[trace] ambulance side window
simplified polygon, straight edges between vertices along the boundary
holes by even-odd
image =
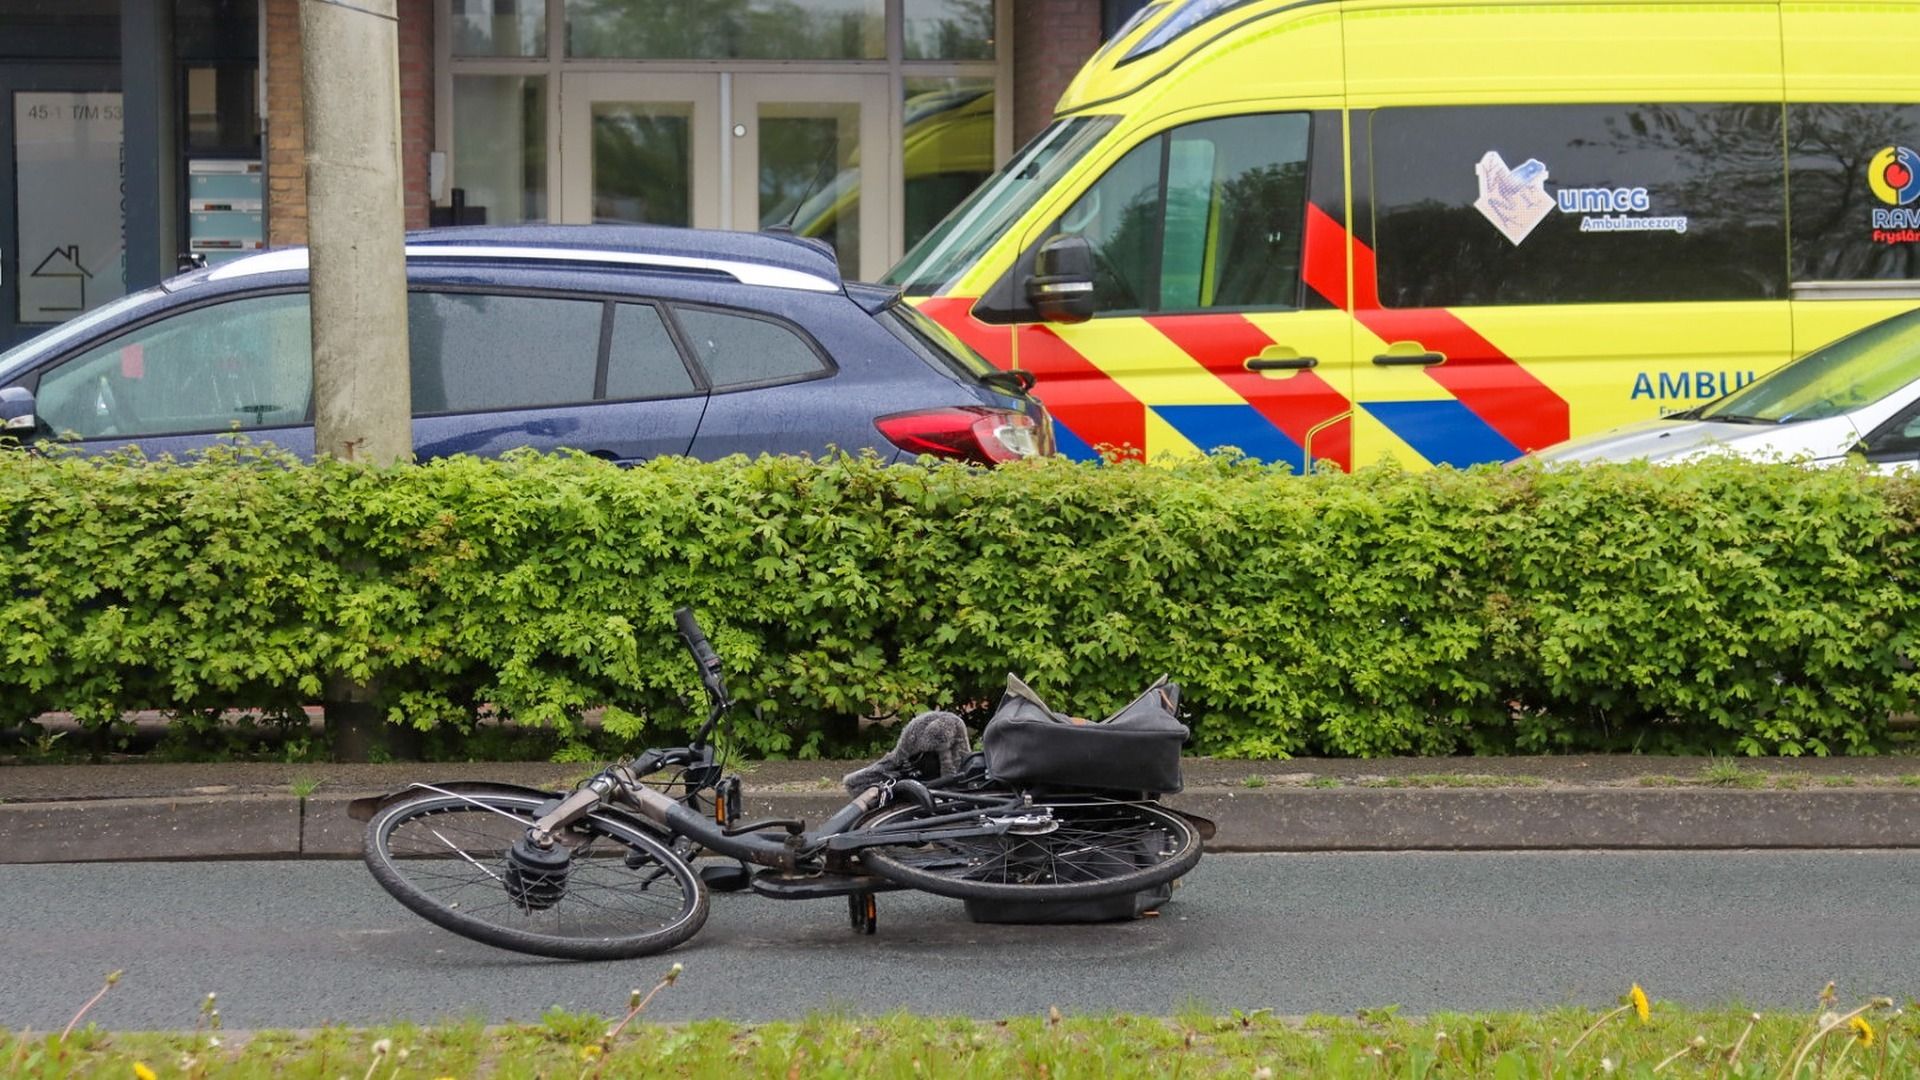
[[[1161,159],[1164,153],[1164,138],[1157,137],[1133,149],[1097,181],[1060,219],[1054,231],[1084,237],[1094,251],[1096,312],[1104,313],[1148,310],[1153,242],[1159,223]]]
[[[1299,113],[1240,116],[1199,122],[1165,132],[1133,148],[1061,216],[1053,231],[1085,237],[1094,251],[1096,313],[1103,314],[1200,312],[1212,309],[1288,308],[1298,306],[1308,153],[1309,117]]]
[[[1920,105],[1816,103],[1792,104],[1787,111],[1791,203],[1789,213],[1792,241],[1792,279],[1795,283],[1874,280],[1920,280]]]
[[[1454,106],[1378,109],[1369,120],[1372,217],[1380,302],[1390,308],[1455,306],[1779,299],[1787,295],[1786,172],[1778,104],[1653,104],[1634,105]]]

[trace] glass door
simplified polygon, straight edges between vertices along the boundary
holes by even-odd
[[[890,234],[898,145],[889,137],[888,78],[885,74],[813,75],[742,74],[732,76],[732,121],[726,136],[731,143],[733,228],[748,229],[787,226],[800,235],[823,239],[835,248],[844,277],[873,277],[885,271],[893,245]]]
[[[562,196],[559,220],[569,223],[628,223],[722,228],[720,76],[707,74],[659,74],[581,73],[562,76]]]
[[[565,74],[562,79],[560,221],[571,223],[632,223],[755,230],[782,225],[832,244],[847,278],[883,273],[896,246],[894,205],[900,140],[890,134],[889,77],[883,73],[839,75],[728,73],[596,73]]]

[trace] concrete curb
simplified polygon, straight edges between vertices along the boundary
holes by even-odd
[[[1168,798],[1170,805],[1217,821],[1213,851],[1545,850],[1596,848],[1670,849],[1795,848],[1863,849],[1920,847],[1920,789],[1761,791],[1712,788],[1333,788],[1205,786]],[[348,801],[376,789],[296,795],[247,793],[0,803],[0,864],[243,858],[346,858],[360,855],[362,826],[345,813]],[[836,791],[749,792],[748,817],[794,817],[817,822],[845,803]]]

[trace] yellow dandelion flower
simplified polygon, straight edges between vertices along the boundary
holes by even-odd
[[[1636,983],[1631,986],[1629,993],[1630,1002],[1640,1022],[1645,1023],[1650,1019],[1650,1003],[1645,991]]]
[[[580,1056],[583,1061],[591,1061],[601,1056],[603,1052],[602,1047],[590,1044],[581,1048],[580,1052]]]
[[[1870,1048],[1873,1044],[1875,1039],[1874,1030],[1864,1017],[1856,1016],[1851,1019],[1849,1026],[1855,1033],[1862,1046]]]
[[[133,1065],[133,1071],[138,1080],[157,1080],[157,1075],[154,1070],[142,1062],[136,1061]]]

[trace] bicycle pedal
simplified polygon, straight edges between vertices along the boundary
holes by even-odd
[[[856,933],[875,934],[877,926],[877,904],[873,893],[869,892],[847,895],[851,928]]]
[[[710,890],[724,892],[740,891],[748,887],[750,876],[749,870],[743,865],[711,865],[698,868],[697,872],[703,881]]]

